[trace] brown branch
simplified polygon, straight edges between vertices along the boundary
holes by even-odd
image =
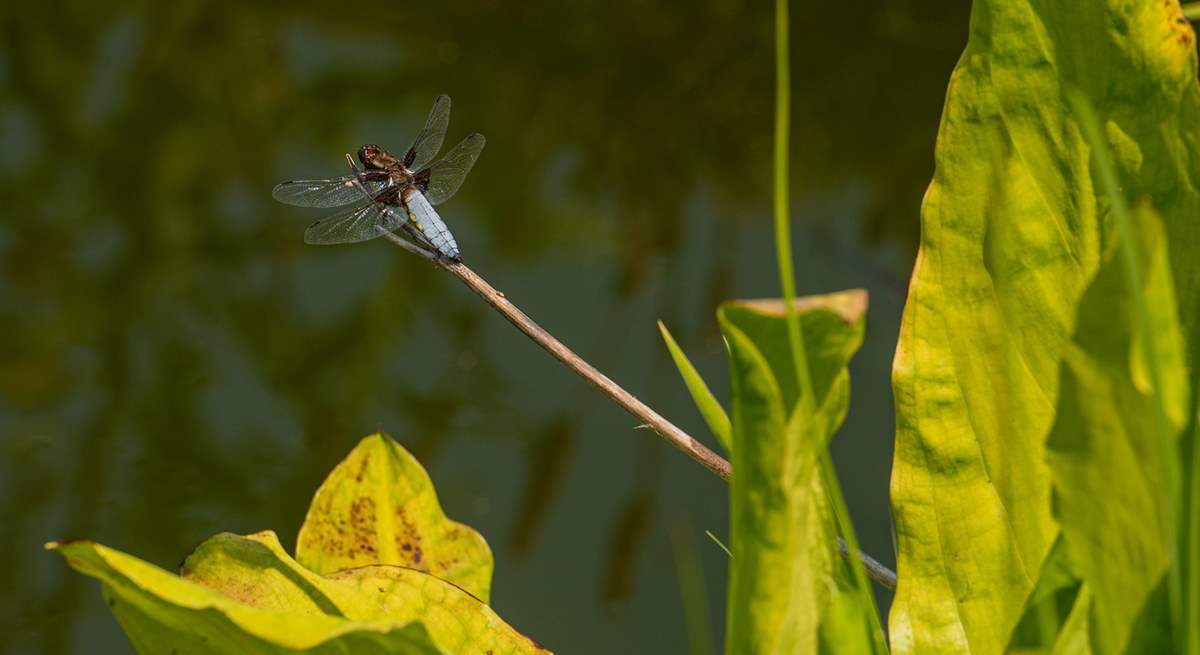
[[[730,480],[731,470],[729,462],[675,425],[624,389],[576,354],[530,318],[506,298],[505,294],[497,290],[464,264],[439,257],[390,232],[384,232],[383,236],[399,246],[429,259],[437,266],[456,277],[533,341],[640,421],[685,454],[724,480]],[[895,590],[896,575],[864,552],[860,552],[859,558],[870,577],[889,590]],[[839,538],[839,552],[846,558],[848,550]]]

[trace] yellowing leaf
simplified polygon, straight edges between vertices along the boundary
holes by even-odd
[[[837,534],[819,468],[819,455],[844,417],[848,400],[848,375],[844,367],[862,340],[866,296],[860,291],[802,299],[797,302],[813,379],[815,416],[802,411],[787,334],[782,301],[744,301],[724,303],[717,316],[729,347],[732,421],[731,538],[730,580],[728,593],[726,653],[873,652],[872,607],[863,607],[851,587],[843,585],[847,573],[836,552]]]
[[[246,605],[218,592],[179,577],[129,555],[86,540],[46,544],[48,548],[60,552],[73,569],[102,581],[105,599],[135,649],[141,655],[173,653],[180,655],[279,655],[301,653],[328,655],[351,652],[362,652],[413,655],[448,653],[435,647],[421,625],[407,621],[387,619],[358,622],[320,612],[300,614],[262,609]]]
[[[1005,653],[1024,653],[1043,652],[1059,641],[1064,641],[1063,628],[1078,629],[1078,624],[1071,626],[1071,614],[1079,614],[1078,607],[1079,602],[1090,603],[1090,595],[1081,600],[1082,581],[1075,569],[1066,543],[1061,534],[1043,563],[1037,585],[1027,601],[1024,615],[1014,631]]]
[[[400,565],[427,572],[457,585],[486,602],[489,598],[493,564],[491,552],[484,538],[470,527],[447,518],[440,507],[430,478],[418,462],[396,442],[383,433],[367,437],[334,469],[315,494],[297,540],[296,558],[304,567],[319,573],[331,573],[342,569],[375,564]]]
[[[922,240],[905,310],[893,376],[898,432],[891,491],[899,550],[899,584],[889,620],[895,653],[1000,653],[1020,616],[1058,529],[1051,511],[1045,441],[1059,405],[1060,366],[1075,328],[1076,307],[1104,256],[1107,201],[1091,182],[1089,149],[1064,98],[1068,88],[1078,88],[1098,106],[1127,198],[1150,197],[1165,219],[1172,254],[1172,269],[1188,334],[1198,310],[1200,196],[1193,181],[1200,178],[1200,103],[1191,30],[1173,2],[1062,2],[1046,0],[981,0],[974,4],[967,48],[952,76],[938,139],[935,175],[922,207]]]
[[[443,517],[425,471],[395,442],[381,435],[365,438],[322,487],[309,513],[309,537],[320,537],[320,527],[344,534],[345,542],[309,541],[309,554],[317,563],[333,567],[341,556],[356,565],[324,575],[304,567],[285,553],[274,532],[266,531],[245,537],[224,533],[205,541],[184,562],[181,578],[129,555],[86,541],[47,544],[47,548],[59,551],[73,568],[104,583],[105,597],[136,651],[143,654],[256,654],[335,653],[455,654],[469,652],[518,655],[548,652],[504,623],[467,585],[481,586],[486,595],[491,569],[490,551],[476,532]],[[411,567],[363,562],[358,555],[382,550],[384,536],[399,548],[412,543]],[[463,586],[416,568],[421,564],[462,579]],[[387,515],[365,511],[377,501]]]
[[[204,543],[185,561],[182,572],[184,578],[225,594],[249,606],[301,616],[323,615],[340,617],[353,621],[391,620],[399,623],[420,622],[435,645],[447,652],[544,653],[543,649],[505,624],[487,605],[456,586],[415,569],[389,565],[367,566],[344,570],[324,577],[306,569],[287,555],[272,532],[264,532],[244,537],[230,534],[217,535]]]
[[[796,307],[801,316],[816,406],[820,407],[829,400],[831,391],[842,377],[848,378],[844,367],[862,343],[868,299],[866,290],[856,289],[830,294],[796,298]],[[792,363],[785,323],[785,303],[780,299],[737,300],[723,304],[720,311],[729,319],[737,323],[762,353],[782,393],[782,400],[789,409],[794,408],[799,401],[799,386]],[[844,417],[846,405],[834,413],[838,426]],[[824,435],[831,437],[836,425]]]
[[[1140,383],[1139,345],[1134,297],[1115,249],[1086,292],[1081,303],[1076,334],[1064,357],[1059,414],[1047,444],[1054,485],[1054,507],[1078,570],[1091,591],[1090,647],[1097,654],[1124,653],[1137,623],[1170,564],[1169,526],[1156,433],[1154,401]],[[1146,297],[1151,317],[1151,340],[1164,388],[1162,399],[1169,407],[1165,414],[1173,419],[1171,444],[1181,428],[1187,408],[1187,382],[1183,351],[1161,223],[1149,211],[1141,211],[1139,224],[1145,288],[1135,290]],[[1169,626],[1170,617],[1161,612],[1144,620]]]

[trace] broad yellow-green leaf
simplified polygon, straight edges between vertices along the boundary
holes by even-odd
[[[1077,303],[1101,263],[1106,202],[1091,183],[1088,148],[1064,99],[1067,88],[1080,88],[1098,108],[1128,197],[1150,196],[1165,220],[1172,250],[1187,256],[1172,258],[1182,313],[1191,323],[1196,316],[1200,202],[1192,179],[1199,179],[1200,92],[1197,88],[1192,33],[1173,2],[1026,0],[980,0],[974,4],[967,47],[952,76],[937,144],[935,175],[922,207],[922,239],[903,320],[893,377],[898,433],[891,491],[899,549],[899,584],[889,620],[895,653],[999,653],[1020,617],[1057,530],[1051,511],[1045,441],[1058,406],[1059,367],[1074,329]]]
[[[1048,652],[1052,655],[1092,655],[1093,651],[1090,646],[1088,634],[1089,630],[1088,620],[1090,615],[1091,599],[1091,594],[1085,583],[1080,589],[1076,596],[1074,605],[1051,647]]]
[[[853,577],[844,561],[841,573],[825,581],[829,586],[828,603],[822,611],[818,635],[818,653],[833,655],[873,655],[887,650],[876,650],[876,641],[864,632],[875,629],[865,619],[865,612],[875,612],[874,606],[864,608],[862,597],[853,587]]]
[[[714,435],[728,453],[731,449],[731,423],[724,409],[674,339],[664,324],[659,320],[658,325],[661,334],[671,356],[679,371],[682,378],[698,409]]]
[[[331,473],[315,494],[298,537],[295,559],[305,567],[321,574],[353,567],[377,564],[394,564],[425,571],[459,586],[486,602],[489,598],[493,562],[491,552],[484,538],[470,527],[447,518],[440,507],[431,480],[421,465],[399,444],[383,433],[365,437]]]
[[[508,626],[485,604],[457,587],[420,571],[396,566],[366,566],[323,577],[305,569],[286,554],[272,531],[244,537],[223,533],[203,543],[184,563],[181,577],[104,546],[84,541],[48,545],[60,551],[74,569],[103,581],[106,600],[138,653],[333,653],[356,652],[401,653],[461,653],[465,652],[542,653],[547,652]]]
[[[1079,572],[1091,591],[1090,648],[1100,654],[1124,653],[1138,619],[1169,625],[1170,615],[1143,616],[1143,611],[1169,567],[1171,535],[1156,430],[1156,409],[1146,377],[1147,354],[1140,346],[1139,322],[1133,295],[1115,242],[1106,262],[1083,296],[1075,336],[1064,355],[1059,414],[1047,444],[1054,485],[1054,509]],[[1144,209],[1136,220],[1144,269],[1142,294],[1150,315],[1152,356],[1157,364],[1171,447],[1185,422],[1188,398],[1185,358],[1178,322],[1165,240],[1159,220]]]
[[[862,606],[852,589],[843,584],[847,573],[836,552],[837,534],[821,478],[818,457],[844,416],[848,399],[847,362],[862,340],[866,297],[862,291],[798,300],[797,306],[804,332],[813,382],[815,416],[802,411],[786,330],[782,301],[742,301],[722,304],[717,316],[729,347],[733,446],[733,474],[730,483],[732,552],[727,608],[726,653],[873,652],[871,608]]]
[[[483,602],[450,583],[415,569],[391,565],[362,566],[322,576],[306,569],[286,554],[272,531],[246,536],[220,534],[203,543],[184,563],[181,573],[184,578],[221,592],[249,606],[301,616],[316,615],[336,616],[355,621],[389,620],[403,622],[420,621],[434,644],[446,652],[541,653],[545,651],[507,625]]]
[[[1014,631],[1004,652],[1017,653],[1048,652],[1057,642],[1061,641],[1065,626],[1070,623],[1072,615],[1078,613],[1079,596],[1083,584],[1070,557],[1067,543],[1060,534],[1043,564],[1037,584],[1027,601],[1024,614]],[[1090,602],[1090,596],[1082,602]]]
[[[358,652],[416,655],[449,653],[434,646],[422,626],[406,620],[386,619],[355,621],[321,612],[293,613],[261,609],[237,601],[214,590],[183,579],[129,555],[86,540],[47,544],[62,555],[74,569],[102,581],[105,599],[135,649],[140,655],[161,655],[168,652],[180,655],[279,655],[301,653],[329,655]]]

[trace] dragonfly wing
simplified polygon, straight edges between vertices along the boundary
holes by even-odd
[[[444,202],[454,195],[473,166],[486,142],[485,136],[474,132],[448,152],[444,157],[416,176],[419,186],[429,202],[434,205]]]
[[[355,184],[354,174],[332,179],[314,180],[294,180],[279,184],[272,190],[272,196],[277,200],[286,204],[304,207],[316,207],[325,208],[356,204],[363,200],[363,193]],[[363,181],[367,192],[373,196],[383,190],[387,181]]]
[[[307,229],[304,236],[305,243],[320,245],[354,243],[372,239],[381,235],[380,227],[389,231],[395,229],[399,224],[397,219],[389,207],[380,203],[369,202],[361,205],[349,208],[313,223]]]
[[[440,151],[449,122],[451,103],[449,96],[444,94],[438,96],[428,116],[424,127],[418,135],[404,157],[404,165],[411,170],[422,170]]]

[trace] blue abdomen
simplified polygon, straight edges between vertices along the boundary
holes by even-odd
[[[415,189],[411,189],[405,195],[405,203],[408,208],[411,218],[428,241],[442,256],[455,261],[462,261],[456,241],[447,226],[421,192]]]

